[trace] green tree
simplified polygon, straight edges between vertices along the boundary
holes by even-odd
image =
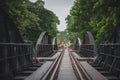
[[[44,6],[41,6],[40,3],[44,1],[40,0],[39,0],[35,3],[33,3],[28,0],[3,0],[1,1],[0,2],[0,6],[5,12],[6,10],[6,14],[7,12],[13,20],[17,27],[18,27],[21,34],[24,38],[24,39],[29,40],[36,41],[41,32],[46,31],[50,33],[51,35],[52,36],[56,36],[54,35],[58,32],[57,28],[57,24],[59,24],[59,21],[57,16],[51,11],[44,8]]]
[[[76,0],[74,3],[74,4],[70,12],[70,16],[69,14],[66,19],[67,21],[67,29],[70,34],[72,32],[78,34],[79,37],[82,37],[83,33],[87,31],[91,31],[93,34],[97,43],[100,43],[101,41],[110,40],[111,36],[111,35],[115,34],[115,31],[118,26],[119,26],[120,22],[119,23],[120,17],[120,1],[118,0]]]

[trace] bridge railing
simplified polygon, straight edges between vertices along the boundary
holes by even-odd
[[[80,48],[81,46],[77,44],[75,45],[74,46],[73,44],[72,49],[76,50],[80,50]]]
[[[79,50],[80,50],[80,55],[84,57],[84,56],[87,57],[95,57],[97,52],[96,46],[91,44],[82,44]]]
[[[43,57],[50,56],[53,52],[53,45],[51,44],[38,44],[37,47],[36,54],[37,52],[37,57]]]
[[[7,80],[11,78],[11,80],[13,76],[20,71],[22,71],[24,68],[29,66],[32,65],[32,60],[31,62],[33,54],[32,46],[33,48],[32,44],[24,43],[0,43],[0,79],[4,78],[5,79]]]
[[[109,73],[112,73],[117,75],[120,76],[119,73],[120,75],[120,43],[102,43],[104,44],[100,44],[98,50],[98,56],[96,62],[96,64],[104,68],[104,69],[109,71]]]
[[[53,46],[53,50],[58,50],[58,46],[56,45],[51,45]]]

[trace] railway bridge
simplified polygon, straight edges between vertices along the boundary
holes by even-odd
[[[120,80],[120,43],[114,43],[104,42],[96,46],[94,39],[92,35],[89,31],[85,33],[82,41],[80,38],[76,38],[76,42],[69,48],[65,47],[61,48],[58,47],[56,38],[51,38],[51,37],[48,32],[42,32],[38,38],[38,39],[35,45],[34,46],[32,42],[25,42],[20,35],[20,34],[17,28],[8,15],[2,12],[0,12],[0,80]]]

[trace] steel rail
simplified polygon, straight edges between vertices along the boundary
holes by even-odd
[[[90,78],[88,74],[87,76],[87,74],[82,67],[77,59],[73,56],[71,52],[70,53],[69,55],[72,63],[72,66],[74,70],[76,76],[78,80],[91,80],[91,78]]]
[[[57,73],[59,69],[61,62],[64,54],[64,50],[61,54],[61,55],[58,61],[52,74],[50,80],[55,80],[58,75],[57,74],[59,73]]]
[[[55,80],[55,79],[57,75],[58,70],[60,66],[61,61],[64,53],[64,49],[61,53],[55,60],[52,64],[48,71],[47,72],[40,80]]]
[[[73,58],[70,52],[70,57],[72,65],[73,68],[76,76],[78,80],[84,80],[84,77],[83,79],[82,75],[79,70],[76,63]]]

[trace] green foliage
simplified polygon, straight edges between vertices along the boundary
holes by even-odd
[[[67,21],[67,27],[68,33],[74,33],[79,34],[79,37],[82,37],[83,33],[87,31],[91,31],[93,34],[95,38],[96,42],[96,43],[100,43],[102,41],[109,40],[111,35],[115,33],[112,33],[115,31],[116,27],[118,27],[120,23],[120,0],[76,0],[74,3],[74,5],[71,10],[70,12],[70,16],[69,14],[66,19]]]
[[[59,46],[68,46],[70,44],[69,37],[67,31],[62,31],[58,33],[57,36],[57,42]]]
[[[43,0],[39,0],[35,3],[33,3],[28,0],[5,0],[3,1],[4,0],[0,1],[0,7],[6,11],[11,17],[16,25],[18,27],[21,34],[26,40],[29,40],[36,41],[41,32],[45,31],[49,32],[51,36],[56,36],[57,31],[58,32],[57,28],[57,24],[59,24],[59,22],[58,18],[53,12],[48,10],[44,8],[45,7],[40,5],[40,4],[42,1]]]

